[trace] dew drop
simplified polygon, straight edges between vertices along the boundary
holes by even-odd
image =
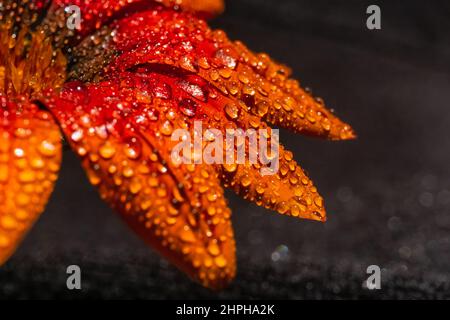
[[[173,131],[173,127],[170,121],[166,121],[161,125],[160,130],[160,132],[164,135],[168,136],[172,134]]]
[[[114,156],[116,151],[115,147],[108,142],[106,142],[100,147],[99,152],[100,156],[104,159],[110,159]]]
[[[233,120],[238,118],[239,114],[239,112],[238,107],[234,104],[227,104],[225,107],[225,112],[228,117]]]
[[[30,183],[35,181],[36,177],[36,175],[34,171],[30,170],[25,170],[27,171],[23,171],[19,174],[18,178],[21,183]]]
[[[220,268],[224,268],[227,264],[226,259],[221,255],[217,257],[214,260],[216,265]]]
[[[237,169],[237,164],[233,163],[231,164],[224,164],[223,167],[225,171],[231,173],[236,171]]]
[[[18,226],[18,225],[17,221],[13,218],[9,216],[5,216],[1,218],[1,223],[0,223],[3,228],[7,230],[13,230],[17,228]]]
[[[189,117],[191,117],[195,116],[196,111],[197,107],[197,103],[193,100],[187,98],[180,101],[179,105],[182,112],[184,114]]]
[[[71,135],[71,140],[74,142],[79,142],[83,137],[83,130],[79,129],[81,130],[78,130],[74,131]]]
[[[323,199],[320,197],[316,197],[314,200],[314,202],[317,206],[321,208],[322,206],[323,208]]]
[[[214,256],[218,256],[220,253],[220,249],[216,242],[211,242],[208,247],[207,249],[210,254]]]
[[[125,154],[127,157],[133,160],[134,160],[140,157],[142,148],[141,144],[138,139],[134,137],[130,139],[129,138],[127,144],[126,142]]]
[[[279,203],[277,207],[277,211],[281,213],[282,214],[286,213],[287,212],[289,208],[287,204],[285,203],[287,202],[283,202]]]
[[[235,69],[237,65],[237,59],[236,59],[229,54],[228,55],[227,49],[221,49],[217,51],[215,55],[218,60],[220,61],[220,63],[227,67],[231,69]]]
[[[251,178],[250,180],[249,176],[246,175],[242,177],[240,181],[242,186],[244,187],[248,187],[251,183]]]
[[[258,103],[256,107],[257,107],[257,114],[261,117],[265,116],[267,113],[269,109],[269,106],[267,102],[263,101],[262,101]]]
[[[193,241],[194,243],[196,239],[194,234],[191,230],[190,228],[186,227],[181,231],[180,237],[182,241],[192,243]]]
[[[132,194],[136,194],[140,192],[142,188],[142,184],[141,183],[137,178],[130,183],[129,189]]]

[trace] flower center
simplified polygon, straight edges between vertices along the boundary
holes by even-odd
[[[42,30],[31,31],[26,27],[16,31],[12,23],[7,22],[0,25],[0,94],[6,95],[10,97],[24,96],[30,99],[38,99],[46,89],[59,89],[63,84],[66,78],[66,68],[67,62],[65,57],[60,50],[56,50],[52,47],[51,38],[46,35]]]

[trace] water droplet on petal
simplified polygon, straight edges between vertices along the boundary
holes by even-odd
[[[105,159],[111,159],[115,154],[116,150],[114,146],[111,143],[107,142],[100,147],[99,152],[101,157]]]
[[[229,118],[233,120],[238,118],[239,114],[239,110],[237,106],[234,104],[229,104],[225,106],[225,110],[226,114]]]
[[[173,127],[170,121],[165,121],[161,126],[160,131],[162,134],[167,136],[171,135],[173,131]]]

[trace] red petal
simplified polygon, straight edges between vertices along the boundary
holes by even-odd
[[[271,123],[299,132],[324,137],[335,140],[355,138],[351,127],[344,123],[326,109],[321,100],[315,99],[299,86],[297,81],[289,79],[289,69],[274,62],[265,54],[254,54],[239,42],[231,42],[222,31],[212,31],[205,22],[194,18],[187,14],[157,9],[152,11],[138,13],[117,22],[114,44],[115,48],[120,54],[116,60],[111,63],[109,72],[124,71],[140,64],[161,64],[174,66],[200,76],[216,87],[224,94],[244,102],[252,113]]]

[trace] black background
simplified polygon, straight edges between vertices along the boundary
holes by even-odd
[[[254,51],[263,51],[293,68],[295,76],[355,128],[359,139],[351,142],[330,142],[281,132],[281,140],[308,172],[326,201],[329,221],[324,224],[285,217],[250,204],[228,192],[238,249],[238,276],[228,289],[214,293],[192,282],[143,244],[99,198],[87,181],[76,157],[66,149],[60,180],[45,212],[16,254],[0,271],[0,298],[218,298],[450,298],[450,142],[448,128],[450,121],[450,3],[443,1],[276,0],[230,0],[225,14],[212,22],[212,26],[224,29],[231,38],[243,40]],[[378,264],[382,269],[382,290],[372,291],[363,288],[367,265]],[[80,265],[83,273],[82,291],[71,292],[66,289],[66,267],[72,264]],[[366,29],[366,9],[369,4],[378,4],[382,11],[382,29],[373,31]]]

